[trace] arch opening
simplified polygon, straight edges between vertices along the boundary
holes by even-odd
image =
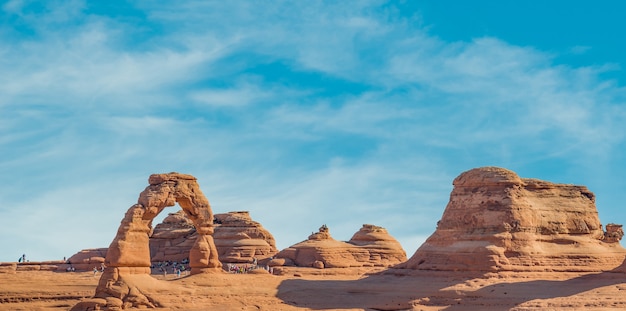
[[[154,174],[149,177],[149,185],[140,194],[137,203],[130,207],[122,220],[115,237],[109,246],[105,261],[106,267],[100,278],[94,298],[102,298],[104,301],[97,301],[85,302],[85,306],[76,306],[77,310],[87,306],[92,307],[96,305],[107,308],[110,303],[112,308],[122,303],[135,307],[158,307],[158,303],[146,297],[137,290],[131,290],[136,282],[145,282],[145,278],[156,280],[151,277],[151,262],[149,240],[153,221],[165,208],[173,206],[177,203],[193,223],[197,232],[197,236],[189,253],[189,265],[192,274],[221,272],[222,265],[218,257],[218,253],[212,236],[214,232],[212,211],[208,201],[200,189],[195,177],[189,175],[172,172],[167,174]]]
[[[164,264],[168,262],[176,263],[179,268],[184,267],[183,271],[190,272],[188,269],[189,251],[195,240],[196,229],[184,211],[178,204],[173,207],[167,207],[152,220],[152,226],[149,241],[150,257],[152,268],[152,274],[164,274]],[[172,230],[162,230],[165,225]],[[219,254],[219,247],[216,240],[215,243]],[[180,246],[186,247],[176,247],[173,245]],[[216,239],[216,234],[212,235]]]
[[[149,275],[150,261],[149,236],[154,218],[166,208],[178,204],[193,223],[198,234],[189,254],[189,264],[192,274],[202,273],[209,270],[222,268],[212,235],[214,231],[213,224],[213,214],[208,201],[201,191],[195,177],[190,175],[175,173],[167,174],[152,174],[149,179],[150,184],[140,195],[137,203],[130,208],[122,221],[115,238],[109,247],[105,263],[109,267],[124,267],[135,268],[136,273],[145,269]]]

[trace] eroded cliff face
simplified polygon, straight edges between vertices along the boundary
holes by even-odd
[[[432,270],[489,271],[597,271],[610,270],[620,265],[625,258],[625,251],[619,244],[621,226],[612,226],[610,232],[604,232],[597,213],[594,194],[585,187],[565,184],[559,184],[533,179],[521,178],[511,171],[494,167],[483,167],[464,172],[454,180],[449,202],[435,231],[407,262],[397,267],[402,268]]]

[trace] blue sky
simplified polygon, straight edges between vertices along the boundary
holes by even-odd
[[[196,176],[215,213],[246,209],[275,236],[279,249],[295,244],[326,223],[337,240],[348,240],[365,222],[382,226],[401,242],[410,256],[433,231],[448,201],[452,180],[462,172],[479,166],[499,166],[513,170],[521,176],[588,186],[596,195],[601,223],[626,223],[623,207],[626,186],[625,89],[626,43],[621,39],[626,22],[619,14],[626,9],[621,1],[586,2],[568,1],[483,1],[477,4],[464,1],[295,1],[291,2],[193,1],[24,1],[2,1],[0,16],[0,207],[0,261],[15,261],[23,252],[32,260],[58,259],[86,248],[109,246],[125,211],[135,203],[150,174],[175,171]]]

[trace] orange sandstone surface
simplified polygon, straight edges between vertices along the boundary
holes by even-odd
[[[494,167],[485,167],[464,172],[454,180],[449,202],[435,231],[405,264],[398,268],[429,270],[495,272],[499,271],[594,272],[611,270],[621,265],[626,255],[626,251],[618,242],[624,234],[620,226],[610,224],[604,232],[595,204],[595,195],[584,186],[559,184],[533,179],[521,178],[511,171]]]
[[[331,237],[329,228],[325,225],[320,228],[319,232],[311,234],[306,240],[281,251],[268,264],[272,266],[289,266],[314,267],[319,269],[328,268],[371,267],[377,266],[382,267],[388,267],[406,261],[406,254],[399,243],[383,228],[378,226],[366,224],[347,242],[337,241]]]
[[[455,179],[449,202],[435,231],[408,260],[400,245],[384,228],[366,224],[347,242],[333,240],[326,225],[304,241],[281,251],[275,249],[273,237],[244,212],[213,215],[209,204],[193,176],[175,173],[151,175],[147,188],[126,214],[109,249],[84,250],[73,256],[77,264],[94,265],[104,263],[107,268],[102,272],[64,272],[67,263],[53,261],[38,263],[0,263],[0,310],[119,310],[132,309],[185,310],[612,310],[626,309],[626,250],[618,243],[624,234],[620,224],[600,224],[593,193],[583,186],[566,185],[519,177],[513,172],[502,168],[484,167],[465,172]],[[187,255],[192,269],[190,274],[151,274],[150,265],[155,257],[161,259]],[[225,272],[221,261],[241,264],[259,260],[272,269],[253,269],[244,274]],[[152,219],[166,207],[177,202],[183,211],[169,216],[162,227],[152,228]],[[218,235],[218,226],[228,228]]]
[[[245,263],[267,259],[278,252],[273,235],[258,222],[253,220],[247,211],[238,211],[236,212],[223,213],[214,215],[214,228],[213,239],[217,249],[220,262],[225,263]],[[174,261],[180,262],[188,257],[193,242],[198,234],[192,222],[183,211],[170,214],[155,227],[149,239],[151,258],[151,262]]]

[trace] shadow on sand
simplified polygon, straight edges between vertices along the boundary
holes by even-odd
[[[292,279],[283,281],[279,286],[277,297],[289,305],[317,310],[344,309],[387,310],[420,310],[420,305],[430,310],[511,310],[525,303],[525,307],[540,309],[547,306],[559,308],[575,307],[579,308],[594,307],[626,308],[626,298],[622,291],[626,289],[626,276],[623,264],[614,270],[598,273],[559,274],[561,280],[540,280],[541,275],[535,274],[529,282],[519,276],[504,278],[482,275],[459,277],[450,272],[418,271],[407,271],[392,269],[356,280],[316,280]],[[612,285],[617,286],[604,290],[602,298],[593,290]],[[575,297],[584,292],[586,297]],[[546,304],[546,299],[557,299]]]

